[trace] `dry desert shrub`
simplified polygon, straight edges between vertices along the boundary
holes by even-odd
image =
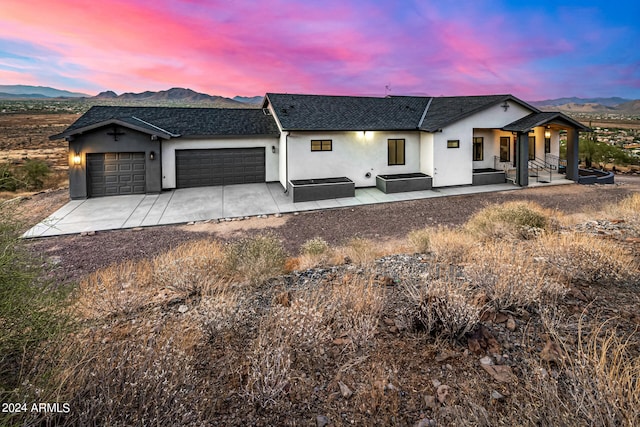
[[[267,317],[261,325],[258,334],[248,355],[248,363],[247,382],[244,389],[244,394],[250,401],[258,404],[263,408],[277,406],[285,399],[288,387],[290,383],[292,359],[289,338],[283,329],[277,326],[277,319]]]
[[[529,307],[534,304],[555,302],[559,296],[564,294],[565,289],[545,267],[544,263],[538,261],[533,253],[522,243],[514,244],[506,242],[488,242],[469,252],[469,261],[465,266],[464,274],[474,287],[486,295],[489,304],[496,310],[504,310]]]
[[[412,247],[416,252],[421,253],[428,253],[431,248],[431,243],[430,245],[432,231],[426,227],[425,229],[415,230],[410,232],[407,237]]]
[[[303,269],[307,269],[329,264],[333,255],[333,251],[325,240],[319,237],[318,237],[305,241],[301,247],[301,255],[296,258],[298,263],[296,268]]]
[[[156,285],[187,294],[200,293],[203,289],[216,282],[220,275],[219,271],[224,255],[221,247],[217,242],[201,240],[201,241],[187,243],[154,258],[153,263],[153,280]]]
[[[337,249],[335,254],[341,257],[342,259],[335,263],[338,264],[344,259],[348,259],[355,264],[365,266],[371,265],[379,254],[378,245],[374,242],[368,239],[356,237],[348,241],[346,245]]]
[[[95,272],[80,282],[76,293],[77,297],[76,304],[77,312],[85,317],[89,318],[120,314],[131,314],[148,305],[156,291],[153,285],[153,271],[152,264],[148,261],[133,262],[128,261]]]
[[[428,282],[415,282],[409,281],[403,282],[403,289],[412,304],[408,311],[408,315],[414,323],[423,328],[429,334],[433,334],[454,340],[459,339],[468,332],[472,331],[479,322],[482,308],[474,304],[472,291],[465,285],[452,280],[439,279]]]
[[[438,262],[450,264],[457,264],[465,261],[470,251],[478,244],[477,240],[468,234],[460,230],[441,227],[434,231],[430,237],[430,242],[431,250]]]
[[[592,283],[609,284],[623,284],[637,285],[640,281],[640,273],[637,262],[627,250],[619,244],[611,240],[600,239],[579,233],[567,233],[556,235],[548,235],[538,241],[536,247],[537,255],[551,274],[558,275],[570,281],[584,281]]]
[[[492,205],[485,208],[473,215],[465,225],[465,229],[473,235],[485,240],[502,239],[530,239],[535,238],[544,232],[553,228],[555,223],[552,219],[557,214],[532,202],[520,201],[515,201],[502,204]]]
[[[136,326],[127,321],[96,330],[88,329],[72,338],[70,345],[58,355],[59,373],[55,380],[62,396],[71,396],[67,400],[73,410],[55,425],[109,425],[114,426],[137,425],[182,425],[196,422],[202,409],[213,390],[207,390],[206,384],[195,369],[194,347],[203,340],[199,329],[191,326],[188,321],[159,322],[156,318],[156,324]]]
[[[248,289],[232,285],[227,283],[226,286],[218,286],[215,290],[211,290],[201,298],[200,303],[197,307],[197,311],[200,316],[202,328],[209,342],[215,341],[218,337],[222,337],[235,334],[237,331],[247,327],[257,315],[255,306],[249,299]]]
[[[270,233],[266,233],[253,237],[241,239],[226,246],[224,250],[224,270],[227,275],[241,280],[245,280],[253,285],[258,284],[269,278],[276,276],[284,271],[285,263],[287,257],[286,252],[282,244],[277,237]]]
[[[385,306],[385,295],[384,290],[374,283],[373,278],[347,276],[343,280],[332,287],[330,292],[325,295],[327,309],[333,321],[333,332],[336,337],[345,337],[351,344],[353,348],[362,348],[372,345],[377,329],[378,320]]]

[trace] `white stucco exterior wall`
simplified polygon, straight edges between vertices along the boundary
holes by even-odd
[[[279,181],[283,187],[283,189],[287,189],[287,172],[288,174],[287,165],[288,136],[289,132],[286,131],[281,133],[279,140],[278,154],[279,158],[278,160],[279,168],[279,173],[278,177]]]
[[[265,177],[267,182],[279,180],[279,141],[277,137],[247,137],[240,138],[192,139],[179,139],[163,141],[161,150],[162,164],[162,189],[171,189],[176,187],[176,179],[175,150],[192,149],[211,149],[234,148],[250,148],[265,147]],[[272,152],[272,146],[276,147],[275,153]]]
[[[434,171],[434,133],[420,132],[420,172],[433,177]]]
[[[369,131],[365,133],[358,131],[347,131],[345,132],[290,132],[288,139],[288,180],[337,177],[346,176],[355,182],[356,187],[370,187],[376,185],[375,176],[381,174],[411,173],[420,171],[420,132],[405,132]],[[388,166],[388,139],[405,139],[405,165]],[[332,151],[311,151],[311,140],[332,140]],[[370,173],[370,178],[366,177],[366,173]]]
[[[474,165],[472,152],[473,144],[474,129],[500,128],[533,112],[515,102],[507,102],[510,108],[504,109],[501,103],[463,119],[449,126],[434,134],[434,161],[433,186],[437,187],[461,185],[471,185]],[[448,140],[460,140],[460,148],[447,148]],[[485,140],[485,160],[488,154],[486,150],[489,141]],[[485,167],[494,167],[490,165]]]

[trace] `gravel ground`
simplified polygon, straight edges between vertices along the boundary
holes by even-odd
[[[466,222],[473,213],[490,204],[516,200],[529,200],[551,209],[570,214],[580,212],[596,211],[604,206],[615,203],[635,192],[640,191],[640,176],[619,176],[615,185],[595,185],[591,186],[571,185],[533,188],[503,192],[458,196],[318,211],[304,212],[297,215],[289,214],[280,218],[256,219],[235,222],[151,227],[139,231],[123,230],[100,232],[90,236],[73,235],[32,240],[27,243],[28,248],[35,253],[42,255],[55,266],[52,273],[57,280],[73,281],[110,264],[154,256],[187,241],[205,238],[228,240],[268,230],[279,236],[290,253],[297,254],[302,243],[311,238],[320,236],[332,245],[338,245],[354,237],[360,237],[386,241],[405,237],[410,231],[427,226],[457,226]],[[59,191],[37,195],[23,201],[20,207],[20,212],[41,211],[38,206],[45,205],[53,209],[56,205],[48,199],[55,198],[59,204],[65,198]],[[34,223],[42,218],[32,217],[24,220],[28,223]]]

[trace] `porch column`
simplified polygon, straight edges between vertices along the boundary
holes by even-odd
[[[529,154],[529,142],[528,133],[518,132],[516,139],[516,184],[522,187],[528,186],[529,178],[528,168]]]
[[[579,133],[577,129],[572,127],[567,130],[567,150],[566,154],[567,160],[566,174],[566,178],[573,181],[578,182],[579,176],[578,172],[579,158]]]

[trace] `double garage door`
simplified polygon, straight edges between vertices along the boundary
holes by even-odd
[[[146,187],[145,179],[146,175],[145,168],[145,153],[141,152],[137,153],[91,153],[87,154],[88,177],[88,185],[89,197],[95,197],[115,195],[144,194]]]
[[[265,182],[265,148],[240,148],[236,149],[213,149],[191,150],[175,150],[176,172],[176,184],[177,188],[255,183]]]

